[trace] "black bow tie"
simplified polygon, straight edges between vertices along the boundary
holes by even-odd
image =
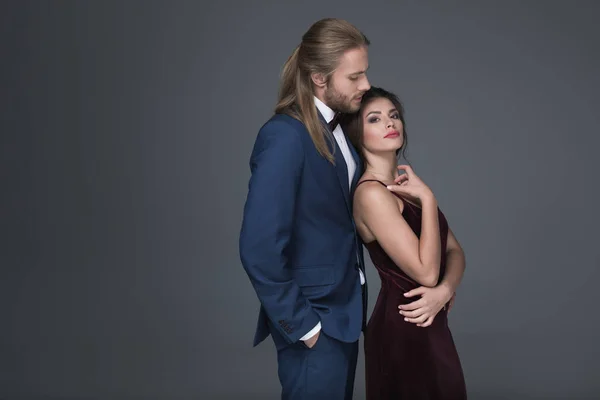
[[[339,123],[342,115],[341,113],[337,112],[334,116],[334,117],[328,124],[328,126],[331,132],[333,132]]]

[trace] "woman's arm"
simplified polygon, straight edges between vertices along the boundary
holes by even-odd
[[[365,183],[356,191],[354,205],[360,220],[367,228],[393,262],[409,276],[421,285],[434,287],[438,282],[441,253],[441,249],[437,203],[433,195],[424,194],[420,199],[422,206],[422,227],[420,239],[416,236],[402,215],[395,197],[388,189],[376,183]]]
[[[402,304],[397,307],[400,309],[400,314],[404,316],[406,321],[417,324],[418,326],[425,327],[431,325],[435,317],[446,304],[450,307],[453,296],[462,279],[465,268],[465,257],[464,252],[451,230],[449,228],[446,252],[447,257],[445,273],[439,285],[434,288],[426,287],[422,286],[405,293],[406,297],[419,297],[416,300],[408,304]]]

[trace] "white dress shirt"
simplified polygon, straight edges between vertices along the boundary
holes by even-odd
[[[348,173],[348,179],[349,189],[351,189],[351,185],[357,166],[351,152],[346,138],[340,125],[339,124],[334,129],[333,134],[341,151],[347,167]],[[315,104],[327,123],[329,123],[334,118],[335,112],[316,97],[314,97]],[[320,331],[321,327],[320,321],[315,327],[300,339],[304,341],[310,338]],[[360,284],[364,286],[365,280],[362,270],[359,269]]]

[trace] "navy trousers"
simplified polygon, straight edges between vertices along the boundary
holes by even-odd
[[[328,336],[321,331],[318,339],[314,347],[308,348],[302,341],[281,347],[277,346],[278,366],[279,379],[282,386],[282,400],[303,400],[307,399],[322,400],[352,400],[358,352],[358,341],[351,343],[342,342]]]

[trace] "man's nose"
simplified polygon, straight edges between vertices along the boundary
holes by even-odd
[[[363,80],[361,82],[359,89],[360,90],[364,92],[368,91],[371,87],[371,86],[367,77],[365,76]]]

